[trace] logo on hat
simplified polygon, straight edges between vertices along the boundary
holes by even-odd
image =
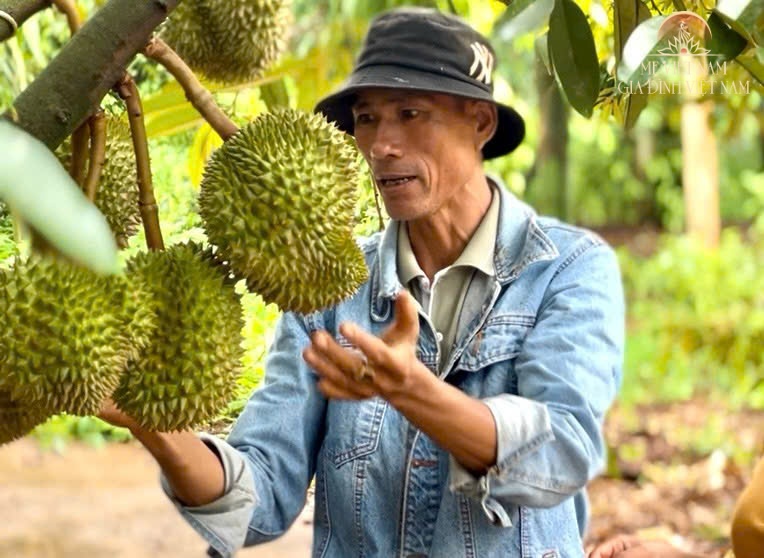
[[[489,85],[491,84],[491,78],[493,69],[494,59],[493,55],[488,47],[477,41],[470,44],[473,51],[474,57],[473,62],[470,68],[470,76]]]

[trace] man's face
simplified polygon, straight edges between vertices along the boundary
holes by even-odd
[[[458,207],[458,192],[479,174],[482,178],[481,135],[479,120],[475,108],[479,103],[444,94],[409,92],[393,89],[372,88],[360,92],[353,107],[354,133],[357,144],[370,166],[389,215],[396,220],[410,221],[429,217],[445,207]]]

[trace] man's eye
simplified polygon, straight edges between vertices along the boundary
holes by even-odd
[[[372,118],[370,114],[364,113],[360,113],[356,115],[355,116],[355,124],[367,124],[371,122]]]
[[[402,116],[406,119],[410,119],[415,118],[419,116],[420,112],[418,109],[414,109],[408,108],[410,109],[403,109],[402,112]]]

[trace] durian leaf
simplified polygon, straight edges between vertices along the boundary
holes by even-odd
[[[223,143],[218,134],[214,132],[209,124],[205,122],[196,133],[189,154],[189,175],[192,183],[197,189],[201,182],[205,165],[209,157],[215,149],[219,148]]]
[[[169,135],[187,130],[198,126],[205,121],[187,100],[181,86],[175,81],[170,81],[157,92],[143,101],[144,116],[148,135],[154,137]],[[230,86],[225,86],[209,82],[201,82],[205,87],[213,93],[234,93],[263,86],[282,79],[283,73],[277,75],[271,75],[255,80]]]
[[[156,137],[175,134],[198,126],[205,121],[199,114],[190,104],[186,103],[172,108],[149,114],[145,112],[145,120],[146,130],[149,137]]]
[[[548,45],[551,60],[558,80],[571,106],[578,112],[587,118],[591,116],[593,108],[598,98],[600,81],[599,66],[594,38],[585,14],[573,0],[556,0],[549,21]]]
[[[497,22],[494,28],[494,34],[502,41],[510,41],[517,37],[525,34],[547,25],[554,5],[554,0],[516,0],[510,4]]]
[[[628,38],[624,46],[621,62],[617,67],[617,79],[622,82],[629,83],[644,83],[650,78],[652,70],[648,63],[650,56],[657,52],[662,43],[658,36],[661,24],[666,20],[666,16],[656,16],[641,22]]]
[[[27,223],[63,254],[83,265],[101,273],[115,273],[119,271],[117,247],[111,231],[104,216],[84,195],[52,153],[43,143],[8,121],[0,119],[0,143],[3,147],[3,155],[0,159],[0,196],[17,216]]]

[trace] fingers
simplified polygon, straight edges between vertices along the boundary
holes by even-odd
[[[363,330],[354,324],[345,322],[341,324],[339,328],[342,335],[353,345],[364,354],[371,366],[378,366],[388,361],[389,348],[385,342],[379,338]]]
[[[312,335],[312,344],[303,351],[303,358],[314,370],[320,378],[318,387],[326,397],[345,399],[358,399],[373,396],[374,392],[370,377],[361,378],[361,372],[368,371],[366,358],[358,351],[342,347],[327,333],[318,331]]]
[[[403,342],[416,343],[419,333],[419,325],[418,308],[415,300],[408,291],[403,290],[398,293],[395,300],[394,321],[382,336],[384,340],[390,343],[401,343]]]

